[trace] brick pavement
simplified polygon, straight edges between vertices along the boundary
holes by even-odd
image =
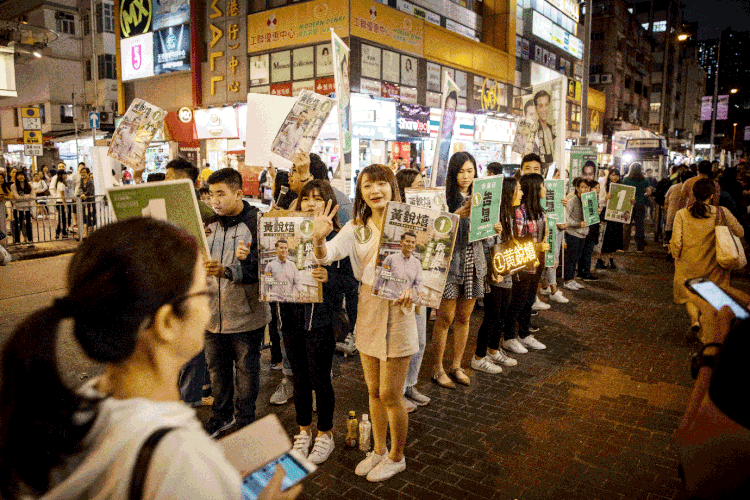
[[[440,388],[429,381],[433,359],[429,343],[420,379],[420,389],[433,398],[433,403],[411,414],[406,453],[407,471],[383,483],[374,484],[354,475],[353,469],[364,453],[342,448],[347,411],[367,412],[366,388],[358,358],[334,358],[334,386],[337,402],[335,425],[337,447],[330,459],[310,478],[300,499],[363,500],[382,498],[531,500],[536,499],[671,499],[681,497],[673,437],[692,385],[688,370],[689,360],[696,346],[684,340],[688,323],[683,309],[672,303],[672,267],[664,261],[662,252],[651,245],[646,253],[617,254],[618,271],[598,272],[603,279],[578,292],[565,291],[571,302],[540,313],[534,320],[542,327],[537,337],[549,346],[546,351],[516,356],[520,364],[495,376],[472,372],[472,386],[454,391]],[[257,404],[259,416],[275,410],[290,433],[296,433],[293,404],[272,408],[267,402],[281,375],[267,370],[268,353],[264,353],[262,392]],[[464,366],[468,366],[483,313],[481,309],[474,311]]]

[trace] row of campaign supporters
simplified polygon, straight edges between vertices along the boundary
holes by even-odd
[[[203,258],[199,242],[175,226],[147,218],[133,218],[103,227],[86,240],[77,251],[68,270],[68,294],[30,317],[16,330],[4,349],[0,395],[5,413],[0,424],[0,492],[10,499],[30,490],[51,499],[101,495],[124,499],[144,442],[166,426],[180,429],[167,434],[153,457],[161,467],[150,467],[146,485],[175,496],[239,498],[241,478],[209,438],[254,423],[260,382],[260,352],[265,328],[276,319],[291,371],[298,431],[293,447],[316,465],[328,460],[335,447],[333,420],[335,399],[330,372],[335,345],[333,320],[341,311],[344,292],[358,288],[356,308],[348,295],[347,308],[368,391],[373,447],[355,468],[355,474],[380,482],[406,469],[404,450],[408,429],[407,400],[419,406],[431,402],[416,387],[426,345],[427,312],[409,286],[390,299],[375,293],[377,255],[389,202],[402,201],[405,189],[424,184],[418,172],[405,170],[396,175],[384,165],[371,165],[361,171],[349,220],[341,225],[338,215],[349,210],[325,179],[312,179],[309,156],[295,158],[289,186],[296,196],[288,208],[313,214],[307,225],[316,266],[311,275],[321,284],[321,301],[307,303],[271,302],[272,289],[261,289],[260,270],[278,286],[295,274],[287,265],[288,249],[276,239],[275,256],[264,268],[259,239],[259,210],[242,199],[242,178],[236,170],[222,168],[207,179],[213,213],[203,213],[209,255]],[[495,236],[474,242],[469,238],[473,183],[477,175],[476,161],[469,153],[454,153],[447,167],[445,202],[457,224],[452,254],[448,256],[447,275],[438,304],[432,342],[437,355],[430,377],[435,384],[451,389],[474,382],[461,364],[476,300],[484,299],[484,317],[471,363],[473,370],[496,374],[518,362],[515,356],[545,349],[531,321],[533,310],[550,306],[538,298],[540,279],[553,301],[567,301],[555,284],[560,254],[548,259],[550,231],[565,231],[567,246],[579,249],[565,256],[565,286],[572,291],[581,286],[575,277],[594,278],[583,257],[590,228],[583,218],[581,196],[590,189],[590,179],[574,179],[575,193],[565,197],[566,221],[549,228],[544,202],[546,193],[539,156],[527,154],[516,177],[504,179]],[[74,319],[74,334],[87,356],[106,365],[106,373],[73,392],[60,381],[55,359],[57,325],[65,318]],[[178,402],[178,378],[182,399],[201,397],[202,350],[204,345],[213,402],[205,432],[189,407]],[[523,240],[526,264],[503,274],[493,262],[499,249]],[[388,267],[391,274],[416,272],[410,263],[416,240],[406,231]],[[182,159],[167,165],[167,177],[197,179],[197,169]],[[276,476],[265,492],[267,498],[294,498],[299,489],[282,492]],[[454,332],[453,359],[443,359],[450,326]],[[317,435],[313,441],[313,390],[317,409]],[[390,450],[385,444],[390,430]]]

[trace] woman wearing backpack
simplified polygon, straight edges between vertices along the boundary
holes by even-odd
[[[32,495],[45,500],[80,498],[126,499],[131,498],[164,498],[241,499],[241,475],[225,458],[221,449],[206,433],[192,409],[180,401],[177,381],[180,368],[204,347],[204,331],[210,317],[206,270],[198,243],[192,236],[168,223],[148,218],[135,218],[102,227],[82,242],[72,259],[67,274],[67,295],[31,315],[15,330],[1,353],[0,389],[0,497],[11,500]],[[73,320],[73,338],[88,357],[104,365],[105,373],[73,391],[63,383],[57,361],[59,355],[58,330],[62,320]],[[137,471],[134,467],[145,444],[162,429],[169,429],[156,444],[150,462]],[[281,494],[279,473],[264,492],[265,498],[292,499],[299,493],[299,485]],[[138,472],[144,474],[140,493],[137,487]]]

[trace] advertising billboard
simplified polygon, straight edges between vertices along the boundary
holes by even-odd
[[[132,37],[121,40],[121,54],[122,80],[126,81],[154,76],[154,64],[153,33],[150,32],[145,34]]]
[[[157,74],[190,70],[190,33],[189,24],[183,24],[183,25],[172,27],[154,32],[154,73]]]

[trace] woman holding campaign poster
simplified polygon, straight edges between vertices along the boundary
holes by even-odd
[[[373,164],[363,169],[357,180],[353,217],[330,242],[325,240],[332,231],[336,210],[330,200],[324,210],[316,209],[313,234],[315,255],[321,266],[350,257],[354,275],[360,283],[359,302],[359,313],[355,329],[356,346],[360,354],[365,379],[368,389],[374,448],[356,467],[355,473],[373,482],[385,480],[406,469],[404,453],[408,424],[408,418],[404,402],[403,391],[411,356],[418,351],[418,338],[411,289],[407,288],[397,300],[391,301],[373,295],[376,263],[384,218],[388,201],[400,201],[399,188],[392,171],[384,165]],[[386,438],[388,427],[391,432],[391,450],[387,453]]]

